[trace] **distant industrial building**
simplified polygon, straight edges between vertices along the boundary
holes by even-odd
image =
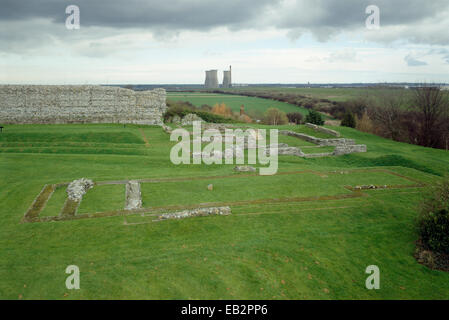
[[[217,88],[219,87],[218,78],[218,70],[208,70],[204,72],[206,73],[205,84],[204,83],[205,88]],[[232,67],[230,66],[229,70],[227,70],[223,71],[223,80],[222,87],[224,88],[228,88],[232,87]]]
[[[230,65],[229,71],[223,71],[223,82],[222,87],[224,88],[228,88],[232,87],[232,68]]]
[[[208,88],[217,88],[219,87],[218,83],[218,79],[217,74],[218,70],[210,70],[206,71],[205,87]]]

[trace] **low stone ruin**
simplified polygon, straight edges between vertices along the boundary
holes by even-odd
[[[301,150],[300,148],[296,147],[291,147],[287,145],[281,144],[278,146],[270,146],[270,148],[266,149],[266,154],[269,155],[275,152],[277,152],[278,155],[292,155],[302,157],[306,156],[305,155]]]
[[[94,182],[92,180],[84,178],[80,178],[82,179],[75,180],[70,183],[67,188],[67,190],[68,198],[73,201],[79,202],[87,191],[88,190],[94,186]]]
[[[304,134],[286,130],[282,130],[278,133],[285,135],[295,137],[320,146],[335,146],[335,150],[331,153],[304,154],[300,149],[296,147],[297,150],[289,149],[294,147],[285,148],[287,150],[282,150],[283,148],[278,148],[278,154],[283,154],[296,155],[302,157],[308,158],[312,158],[330,156],[338,156],[346,154],[356,153],[361,152],[367,152],[367,148],[366,145],[357,145],[354,139],[337,138],[333,139],[324,139],[311,136]]]
[[[214,158],[223,158],[228,159],[236,157],[243,157],[244,155],[244,150],[239,147],[235,145],[230,148],[226,149],[223,151],[215,150],[210,152],[210,153],[205,151],[199,152],[193,152],[192,155],[195,158],[211,159]]]
[[[125,210],[131,210],[138,209],[142,207],[141,192],[140,187],[140,183],[136,181],[129,181],[126,185],[126,199]]]
[[[357,190],[361,190],[376,189],[385,189],[389,187],[386,185],[380,186],[374,185],[370,184],[372,185],[367,185],[357,186],[353,189]]]
[[[172,128],[164,124],[160,125],[162,126],[162,128],[166,133],[171,134],[172,132]]]
[[[366,145],[338,145],[332,154],[336,156],[347,154],[356,153],[367,152],[367,148]]]
[[[333,130],[320,126],[310,123],[306,123],[305,126],[310,128],[318,132],[319,132],[335,136],[336,137],[340,137],[340,133],[334,130]]]
[[[195,121],[199,121],[203,122],[203,119],[198,116],[198,115],[191,113],[183,117],[181,121],[181,125],[193,125],[194,120]]]
[[[352,139],[339,138],[331,139],[324,139],[311,136],[306,134],[300,133],[295,132],[287,130],[280,130],[279,133],[281,134],[290,136],[295,137],[314,144],[321,146],[328,146],[349,145],[354,145],[356,140]]]
[[[232,213],[230,207],[228,206],[224,206],[226,207],[218,207],[200,208],[188,210],[178,211],[179,212],[167,213],[163,214],[158,217],[160,220],[171,219],[181,219],[185,218],[201,216],[220,215],[228,215]]]
[[[177,124],[181,124],[181,119],[182,121],[181,117],[177,116],[179,115],[174,115],[172,119],[171,120],[172,123]]]
[[[218,130],[222,133],[225,133],[225,130],[228,129],[234,129],[236,126],[232,124],[216,123],[210,123],[204,122],[206,123],[202,123],[202,126],[203,130],[213,129],[217,129]],[[244,129],[244,128],[239,126],[239,128]],[[245,129],[247,128],[246,126]]]
[[[240,172],[256,172],[256,168],[255,168],[251,166],[238,166],[234,167],[234,170]]]

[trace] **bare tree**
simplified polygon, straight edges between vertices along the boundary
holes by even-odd
[[[416,115],[418,117],[417,121],[418,125],[417,132],[417,143],[420,145],[430,147],[444,147],[443,139],[447,136],[447,124],[445,123],[449,114],[449,98],[446,92],[437,87],[430,87],[428,86],[415,89],[413,103],[411,109]]]
[[[273,108],[271,107],[270,109],[269,107],[265,113],[265,120],[266,124],[273,125],[279,125],[286,124],[288,123],[288,119],[285,113],[277,108]]]
[[[390,93],[383,94],[380,98],[380,106],[376,106],[369,109],[369,117],[375,121],[377,125],[381,127],[377,129],[383,131],[378,133],[383,136],[389,138],[396,141],[400,141],[403,133],[400,123],[404,115],[404,110],[406,103],[406,99],[403,93],[395,91]]]

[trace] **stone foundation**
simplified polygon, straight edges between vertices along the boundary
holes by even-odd
[[[140,184],[138,181],[129,181],[126,185],[126,193],[125,198],[126,196],[125,210],[133,210],[138,209],[142,207],[141,193]]]
[[[176,212],[163,214],[158,217],[158,218],[162,220],[167,219],[180,219],[199,216],[220,215],[227,215],[231,214],[231,208],[228,206],[224,207],[219,207],[201,208],[189,210],[180,211]]]
[[[285,135],[292,136],[320,146],[335,146],[335,150],[331,153],[323,153],[305,154],[298,148],[291,147],[287,148],[279,148],[279,154],[296,155],[302,157],[308,158],[312,158],[332,156],[338,156],[346,154],[356,153],[363,152],[367,152],[367,148],[366,145],[356,145],[354,139],[337,138],[335,139],[323,139],[314,137],[304,134],[286,130],[283,130],[278,133]]]
[[[333,155],[337,156],[340,155],[348,154],[352,153],[367,152],[367,148],[366,145],[338,145],[340,146],[336,146],[335,151],[334,149]]]
[[[324,127],[309,123],[306,123],[305,126],[315,130],[315,131],[327,134],[332,135],[336,137],[340,137],[340,133],[334,130],[329,129]]]
[[[285,135],[292,136],[306,141],[317,145],[324,146],[335,146],[347,144],[348,145],[354,145],[356,140],[352,139],[339,138],[333,139],[324,139],[311,136],[301,133],[299,133],[287,130],[280,130],[279,133]]]

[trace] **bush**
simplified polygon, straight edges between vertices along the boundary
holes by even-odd
[[[314,110],[310,110],[308,115],[307,115],[305,120],[307,123],[311,123],[317,125],[323,125],[324,123],[324,121],[320,113]]]
[[[203,119],[205,121],[211,123],[233,123],[238,122],[230,118],[225,117],[208,112],[202,111],[193,111],[195,112],[190,112],[197,115]]]
[[[212,109],[212,113],[218,115],[220,115],[226,117],[232,117],[233,115],[233,113],[230,107],[226,106],[226,104],[222,103],[220,104],[215,104],[213,108]]]
[[[269,108],[265,113],[265,123],[271,125],[279,125],[286,124],[288,123],[288,119],[285,113],[285,112],[282,111],[276,108]]]
[[[210,105],[204,104],[202,105],[201,105],[200,109],[204,111],[211,111],[212,109],[212,107]]]
[[[449,254],[449,178],[447,175],[442,182],[430,188],[424,198],[421,204],[421,210],[418,222],[419,232],[423,243],[431,250],[440,253]]]
[[[303,118],[303,115],[300,113],[295,112],[291,113],[287,113],[287,117],[290,123],[300,124]]]
[[[356,126],[355,118],[353,114],[349,112],[345,113],[345,114],[341,123],[341,126],[352,127],[350,128],[355,128]]]
[[[303,108],[309,109],[313,109],[315,105],[313,102],[305,102],[303,106],[305,107]]]
[[[358,130],[363,132],[372,133],[374,132],[374,128],[373,123],[369,116],[366,110],[362,117],[357,119],[356,124],[357,131]]]

